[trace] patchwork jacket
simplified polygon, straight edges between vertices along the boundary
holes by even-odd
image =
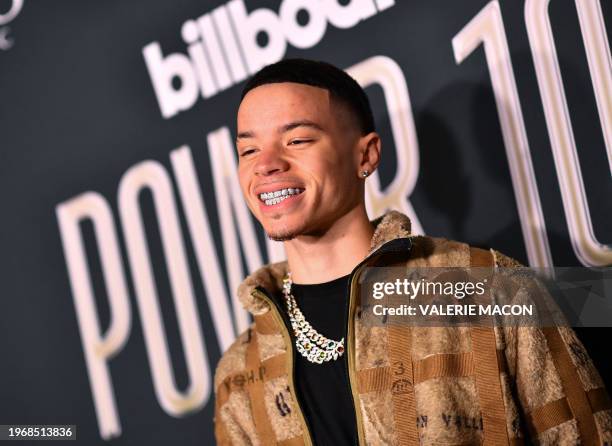
[[[507,267],[521,266],[515,261],[494,250],[487,251],[446,239],[411,235],[409,218],[393,210],[373,222],[375,227],[370,254],[351,274],[346,347],[349,381],[354,407],[360,445],[511,445],[531,442],[546,445],[612,445],[612,408],[601,378],[581,343],[569,327],[429,327],[367,326],[363,323],[357,278],[366,266],[386,266],[398,261],[396,254],[406,254],[402,264],[411,267],[486,266]],[[215,434],[218,445],[312,445],[313,441],[295,390],[293,335],[286,327],[284,311],[270,296],[280,292],[288,263],[280,262],[262,267],[246,278],[238,290],[241,303],[253,316],[254,321],[223,355],[217,366],[214,380],[215,396]]]

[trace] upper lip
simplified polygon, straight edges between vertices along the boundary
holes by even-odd
[[[270,182],[258,185],[253,189],[254,195],[258,196],[263,193],[267,193],[285,189],[293,188],[297,188],[304,189],[304,186],[296,182],[290,181],[292,182],[286,181],[276,181],[274,182]]]

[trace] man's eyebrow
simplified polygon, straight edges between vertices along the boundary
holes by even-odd
[[[308,127],[313,128],[320,131],[324,130],[320,125],[312,121],[306,120],[298,120],[300,121],[295,121],[284,125],[279,128],[279,133],[284,133],[299,127]]]
[[[292,130],[299,127],[309,127],[320,131],[324,131],[323,127],[316,123],[312,121],[308,120],[300,120],[285,124],[279,127],[278,130],[279,133],[284,133]],[[256,137],[253,131],[244,131],[237,134],[236,141],[243,139]]]
[[[245,131],[237,134],[236,140],[248,138],[252,138],[254,137],[254,133],[251,131]]]

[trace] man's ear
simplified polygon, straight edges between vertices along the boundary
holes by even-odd
[[[359,138],[359,168],[357,174],[361,179],[368,176],[375,171],[380,161],[381,151],[381,139],[377,132],[371,132]]]

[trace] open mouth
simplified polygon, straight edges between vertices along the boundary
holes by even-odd
[[[302,188],[284,188],[276,191],[272,191],[264,193],[258,195],[259,198],[265,205],[270,206],[275,205],[283,201],[292,196],[298,195],[305,190]]]

